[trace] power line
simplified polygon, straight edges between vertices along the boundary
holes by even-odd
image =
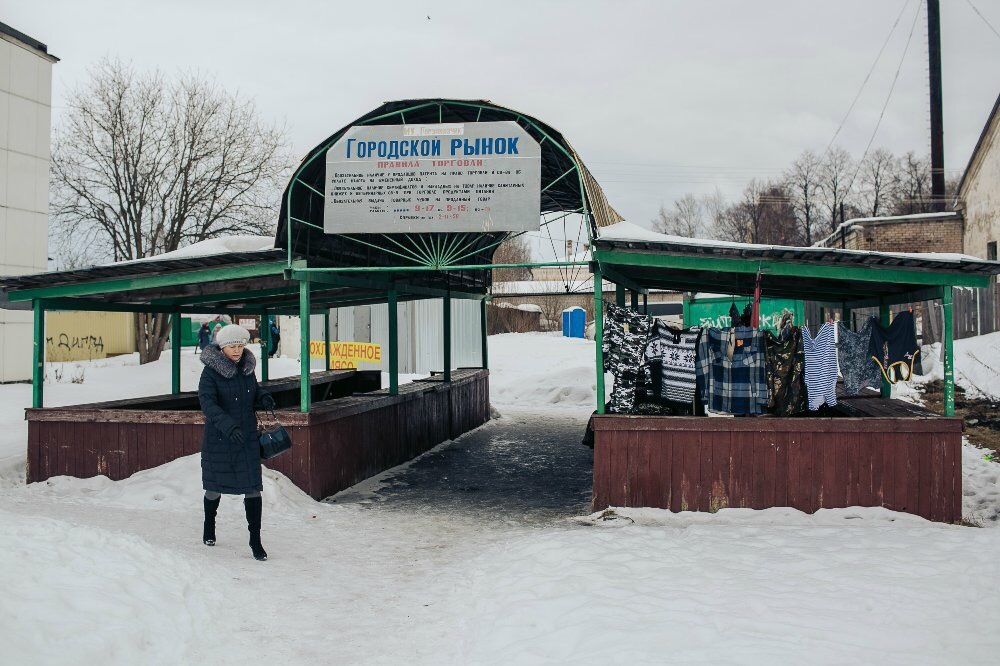
[[[1000,33],[986,18],[972,2],[971,0],[966,0],[969,5],[973,10],[983,21],[996,36],[1000,39]]]
[[[870,148],[879,129],[887,107],[892,96],[910,45],[917,21],[920,15],[920,11],[923,5],[923,0],[919,0],[918,4],[907,40],[905,45],[891,85],[881,110],[874,130],[858,163],[858,167],[854,173],[846,188],[846,192],[850,192],[852,186],[856,178],[862,167],[863,162]]]
[[[871,76],[902,17],[906,8],[909,4],[911,0],[905,0],[898,15],[862,83],[860,87],[824,152],[824,156],[829,152],[836,139],[854,108]]]

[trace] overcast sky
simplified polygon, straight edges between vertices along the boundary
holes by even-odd
[[[58,124],[67,92],[85,81],[88,69],[105,54],[132,62],[137,69],[194,70],[255,101],[263,117],[285,123],[297,158],[339,128],[386,100],[419,97],[485,98],[530,114],[562,131],[603,185],[612,203],[628,220],[647,225],[659,208],[688,192],[706,193],[717,187],[734,198],[751,177],[774,177],[806,148],[824,152],[898,17],[898,26],[836,142],[858,157],[870,139],[915,21],[913,37],[873,147],[929,153],[926,15],[918,0],[594,1],[502,1],[321,2],[316,0],[173,0],[166,2],[103,0],[2,0],[2,21],[47,44],[60,61],[53,69],[54,123]],[[946,170],[961,174],[1000,89],[1000,11],[998,0],[941,0]]]

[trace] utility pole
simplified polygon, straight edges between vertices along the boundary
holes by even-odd
[[[944,173],[942,91],[940,23],[940,0],[927,0],[930,107],[932,206],[934,211],[942,211],[945,206],[945,177]]]

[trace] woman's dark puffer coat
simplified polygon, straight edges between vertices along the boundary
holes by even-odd
[[[227,494],[242,494],[262,490],[261,466],[255,409],[259,408],[266,391],[260,388],[254,374],[257,359],[249,350],[245,350],[239,362],[235,363],[228,359],[218,345],[214,343],[206,347],[200,357],[205,366],[201,376],[198,393],[200,404],[206,418],[201,460],[204,490]],[[242,430],[245,442],[239,446],[231,440],[230,434],[236,427]]]

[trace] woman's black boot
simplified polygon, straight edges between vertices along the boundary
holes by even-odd
[[[211,500],[203,498],[205,512],[203,532],[203,541],[206,546],[214,546],[216,543],[215,522],[217,511],[222,497]]]
[[[262,497],[253,497],[244,499],[248,528],[250,535],[249,544],[256,560],[263,561],[267,560],[267,554],[262,546],[260,537],[262,508]]]

